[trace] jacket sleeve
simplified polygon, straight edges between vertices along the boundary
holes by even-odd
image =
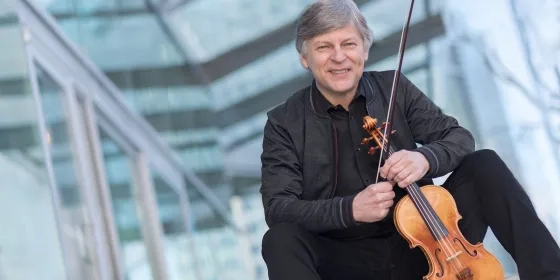
[[[302,200],[303,180],[302,167],[297,155],[290,137],[283,125],[269,115],[264,129],[263,150],[261,157],[262,167],[262,183],[261,190],[266,221],[269,227],[282,223],[295,223],[312,232],[318,233],[336,229],[345,228],[356,224],[353,218],[352,209],[353,196],[310,201]]]
[[[404,87],[405,103],[405,112],[408,123],[415,141],[423,146],[415,149],[426,157],[430,165],[430,169],[425,176],[427,178],[434,178],[442,176],[454,170],[466,155],[473,152],[475,148],[475,140],[471,133],[466,129],[459,125],[456,119],[443,113],[442,110],[419,89],[403,75],[401,75],[402,87]]]

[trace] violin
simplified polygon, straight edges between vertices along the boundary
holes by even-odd
[[[453,197],[445,188],[435,185],[430,185],[419,187],[417,183],[413,183],[405,188],[408,194],[395,205],[393,216],[395,225],[400,235],[408,241],[410,248],[421,247],[429,264],[429,273],[422,278],[426,280],[502,280],[506,278],[503,269],[497,258],[486,250],[481,242],[474,245],[465,239],[458,226],[458,221],[462,218],[458,210]],[[392,125],[393,112],[402,64],[403,57],[414,1],[412,0],[410,8],[402,33],[399,51],[398,65],[394,77],[386,123],[385,121],[377,128],[377,120],[369,116],[364,117],[363,127],[370,136],[363,139],[362,144],[375,143],[367,151],[371,155],[380,150],[380,158],[379,165],[396,151],[389,141],[389,136],[397,132],[391,129]]]

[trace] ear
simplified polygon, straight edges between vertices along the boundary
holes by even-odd
[[[307,59],[304,54],[300,54],[300,62],[302,66],[306,69],[309,69],[309,65]]]
[[[367,61],[369,57],[369,50],[366,49],[365,52],[365,61]]]

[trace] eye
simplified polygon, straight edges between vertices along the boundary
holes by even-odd
[[[327,49],[329,47],[325,45],[322,45],[317,48],[319,50]]]
[[[344,45],[346,46],[356,46],[357,44],[353,42],[349,42]]]

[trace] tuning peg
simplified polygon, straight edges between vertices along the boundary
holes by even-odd
[[[368,154],[372,155],[380,148],[378,147],[370,147],[369,151],[368,149]]]

